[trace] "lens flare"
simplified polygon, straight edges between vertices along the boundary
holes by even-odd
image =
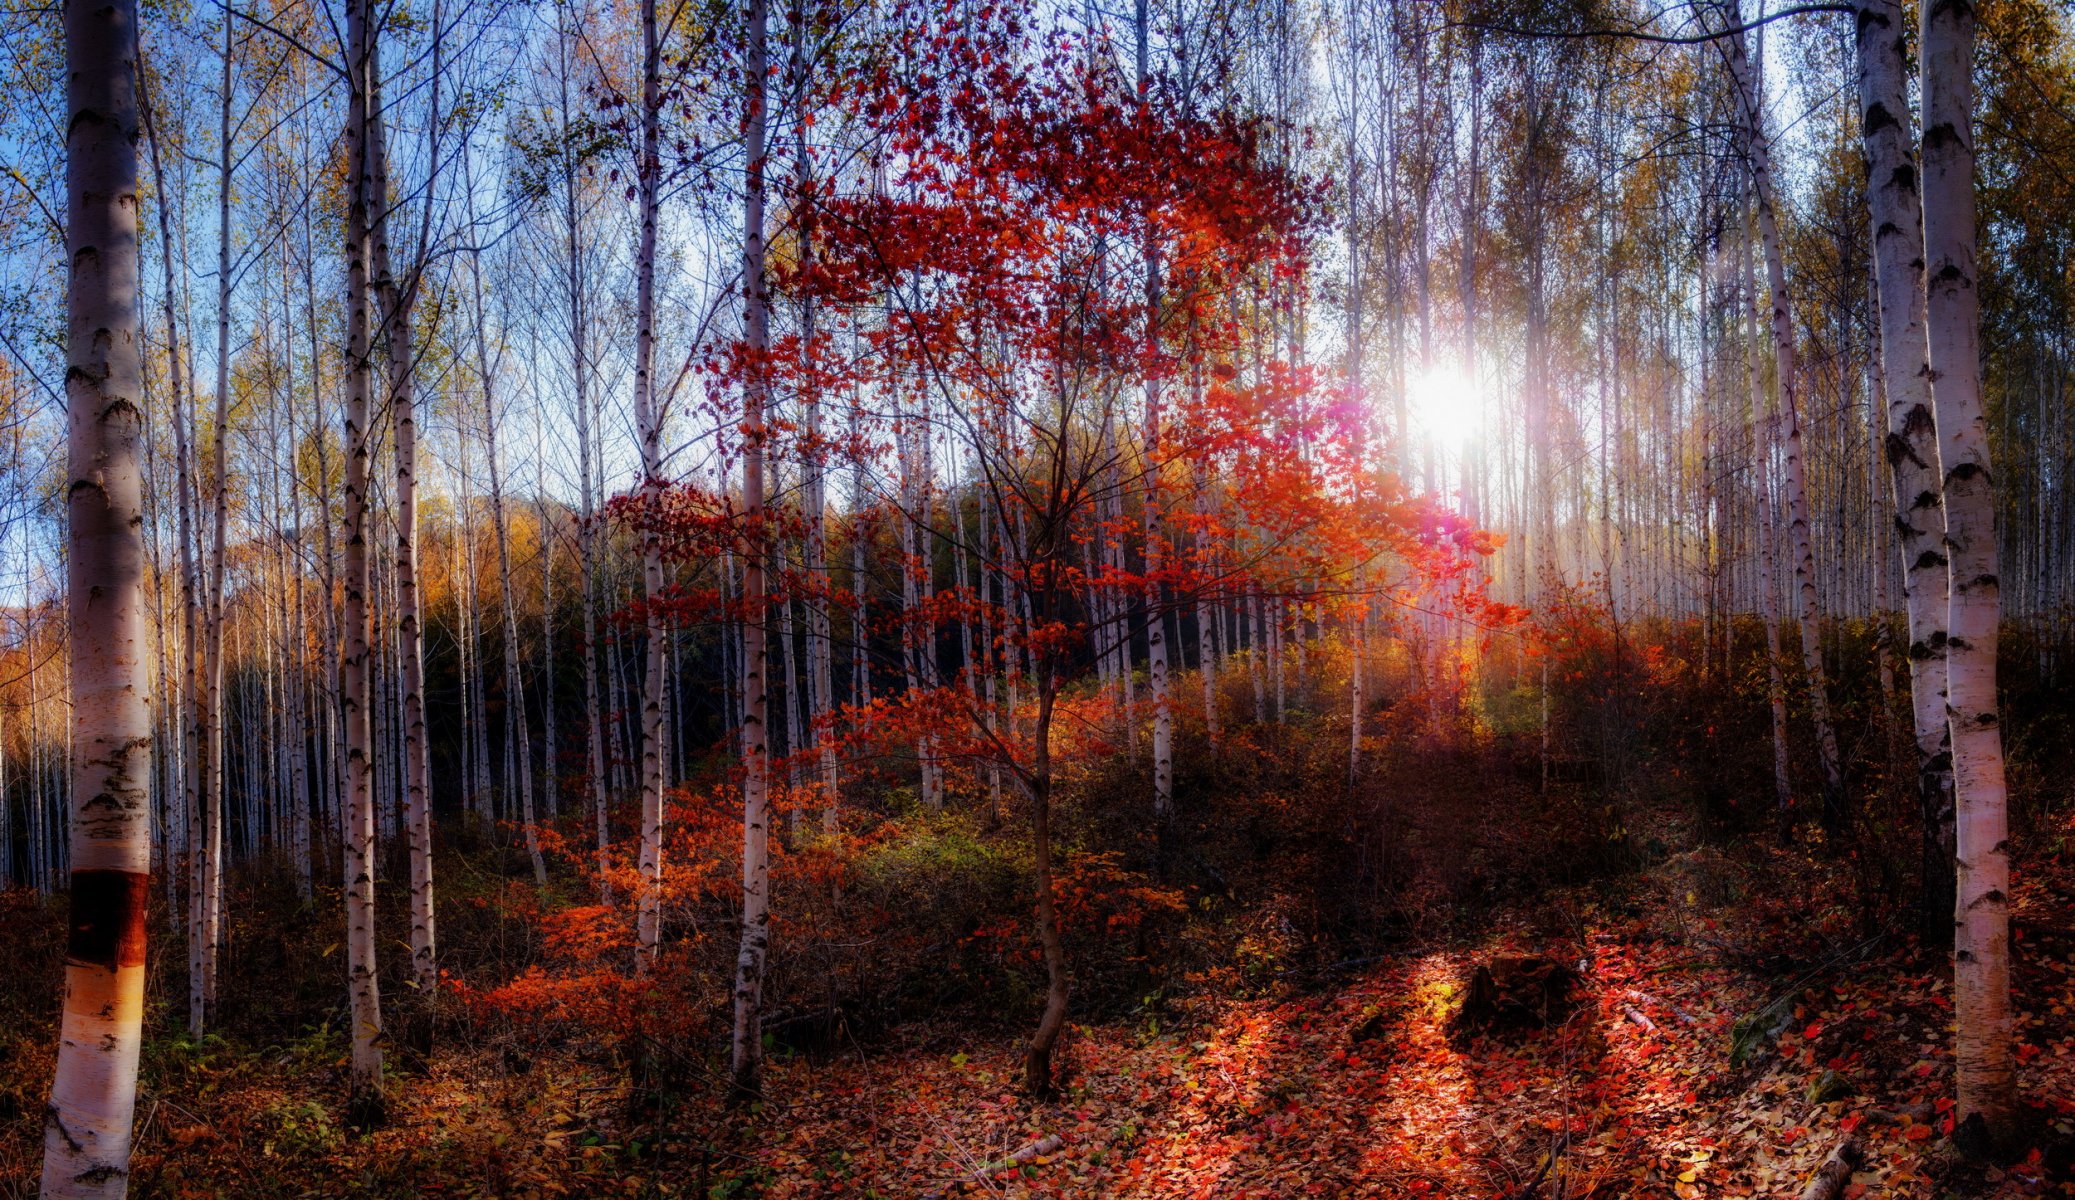
[[[1450,450],[1460,450],[1478,436],[1483,430],[1485,398],[1472,380],[1455,367],[1436,367],[1417,375],[1409,384],[1407,397],[1414,434],[1430,439],[1440,447]]]

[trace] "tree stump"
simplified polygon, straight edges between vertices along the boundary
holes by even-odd
[[[1538,956],[1503,956],[1475,966],[1468,981],[1464,1000],[1454,1019],[1455,1032],[1465,1033],[1512,1029],[1538,1029],[1562,1022],[1571,1012],[1571,991],[1577,976],[1572,968],[1559,960]]]

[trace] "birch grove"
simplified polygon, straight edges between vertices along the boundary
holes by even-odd
[[[964,1181],[1082,1179],[1057,1194],[1127,1194],[1129,1176],[1232,1188],[1258,1164],[1166,1168],[1148,1122],[1095,1161],[1061,1119],[1170,1042],[1197,1058],[1268,1028],[1339,1031],[1304,1081],[1184,1070],[1158,1121],[1193,1090],[1283,1138],[1272,1097],[1326,1100],[1374,1051],[1437,1046],[1484,1071],[1512,1018],[1625,1055],[1641,1037],[1742,1096],[1756,1054],[1818,1109],[1760,1172],[1721,1095],[1694,1093],[1725,1148],[1679,1184],[1797,1185],[1951,1145],[1951,1172],[2046,1172],[2053,1152],[2034,1118],[2064,1099],[2058,970],[2075,599],[2075,139],[2075,23],[2045,0],[1503,4],[1464,0],[1136,0],[1122,8],[880,0],[388,5],[328,0],[165,8],[114,1],[0,12],[0,348],[0,938],[27,963],[62,939],[63,993],[0,996],[0,1048],[40,1013],[38,1077],[43,1195],[124,1195],[187,1185],[195,1145],[251,1141],[258,1189],[368,1179],[373,1130],[409,1142],[451,1093],[541,1099],[493,1142],[473,1108],[441,1162],[468,1158],[481,1190],[519,1189],[507,1142],[597,1172],[729,1196],[814,1168],[885,1194],[947,1195]],[[1266,1163],[1345,1163],[1349,1192],[1629,1194],[1582,1149],[1608,1130],[1479,1090],[1479,1138],[1386,1179],[1346,1148],[1246,1149]],[[237,1122],[184,1090],[206,1075],[234,1091],[293,1064],[307,1077]],[[1025,1095],[1029,1130],[974,1132],[981,1076]],[[857,1076],[879,1066],[946,1102],[940,1130]],[[901,1176],[862,1113],[945,1162]],[[1507,1007],[1518,958],[1564,996]],[[1876,1010],[1909,1031],[1822,1040]],[[1657,943],[1738,948],[1672,968]]]

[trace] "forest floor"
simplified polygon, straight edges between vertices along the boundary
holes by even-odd
[[[1274,996],[1173,1004],[1159,1020],[1071,1027],[1068,1088],[1056,1103],[1033,1104],[1017,1093],[1018,1047],[1007,1035],[916,1028],[847,1055],[774,1061],[765,1105],[745,1115],[700,1102],[640,1120],[629,1116],[625,1078],[595,1056],[454,1050],[398,1081],[389,1126],[366,1138],[339,1129],[334,1044],[190,1058],[173,1081],[144,1097],[134,1196],[392,1196],[1002,1197],[1255,1198],[1792,1196],[1847,1133],[1868,1150],[1846,1197],[2075,1195],[2075,869],[2058,862],[2028,864],[2015,899],[2022,1092],[2037,1108],[2031,1155],[2001,1169],[1964,1168],[1951,1148],[1948,986],[1944,970],[1903,939],[1861,937],[1854,913],[1807,903],[1823,893],[1825,865],[1756,851],[1737,864],[1707,849],[1669,858],[1591,899],[1547,895],[1482,941],[1409,952]],[[1451,1037],[1449,1019],[1472,961],[1526,951],[1584,963],[1572,1015],[1551,1029]],[[24,1102],[9,1122],[0,1196],[29,1194],[37,1111]],[[47,1057],[18,1053],[5,1067],[8,1091],[26,1101],[47,1077]],[[1015,1150],[1042,1140],[1046,1152],[1006,1165]],[[1731,1063],[1741,1021],[1748,1055]]]

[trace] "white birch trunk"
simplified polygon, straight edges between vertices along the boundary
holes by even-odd
[[[765,539],[762,527],[765,499],[765,429],[768,383],[761,361],[769,346],[770,305],[765,274],[765,159],[767,147],[767,10],[765,0],[748,0],[745,111],[747,174],[745,183],[743,273],[745,338],[751,361],[744,388],[744,442],[743,497],[750,538],[744,566],[744,718],[742,731],[744,782],[742,929],[735,973],[731,1071],[734,1095],[741,1100],[761,1094],[761,1010],[765,963],[769,947],[769,815],[766,747],[765,634]]]
[[[141,333],[135,303],[139,291],[137,53],[137,7],[131,0],[67,4],[64,16],[67,92],[67,198],[68,602],[71,643],[71,892],[60,1039],[45,1125],[41,1194],[47,1198],[120,1197],[126,1192],[143,1013],[150,846],[150,694],[145,643],[142,445],[144,400]]]
[[[531,748],[525,703],[515,595],[513,589],[508,517],[502,489],[502,475],[496,434],[497,420],[491,383],[492,364],[487,349],[486,318],[478,266],[475,279],[478,359],[484,405],[485,456],[488,465],[494,541],[498,571],[502,619],[506,725],[507,803],[511,787],[517,789],[522,835],[536,883],[544,886],[547,880],[535,812]]]
[[[1749,226],[1747,222],[1742,250],[1740,293],[1744,295],[1746,364],[1750,388],[1749,433],[1752,445],[1757,543],[1757,584],[1766,643],[1767,696],[1771,723],[1775,800],[1779,821],[1783,828],[1790,819],[1792,800],[1786,698],[1780,663],[1779,591],[1774,574],[1775,559],[1772,478],[1773,413],[1762,370],[1759,327],[1760,301],[1755,279]]]
[[[1757,217],[1771,299],[1771,319],[1784,453],[1784,486],[1803,659],[1821,767],[1824,773],[1822,818],[1827,832],[1836,837],[1843,832],[1847,819],[1841,761],[1829,710],[1827,679],[1820,646],[1820,616],[1799,415],[1800,378],[1793,316],[1773,198],[1770,147],[1753,73],[1740,31],[1723,39],[1740,102],[1742,133],[1757,206]],[[1740,25],[1736,4],[1730,5],[1730,17]]]
[[[644,54],[642,96],[641,157],[637,171],[640,225],[636,260],[637,294],[634,407],[641,453],[643,495],[652,502],[661,498],[661,421],[653,393],[654,264],[661,183],[660,175],[661,47],[654,0],[643,0],[642,15]],[[653,607],[661,598],[664,582],[659,538],[650,532],[642,535],[643,596],[651,606],[646,619],[646,664],[641,707],[641,826],[639,852],[640,890],[637,909],[637,961],[644,967],[654,959],[660,942],[664,776],[662,697],[666,632],[661,614]]]
[[[372,784],[368,532],[368,491],[370,479],[369,411],[372,374],[369,285],[369,216],[375,201],[369,135],[372,45],[379,33],[370,27],[366,0],[348,0],[347,15],[348,116],[346,134],[350,175],[345,238],[347,352],[345,390],[344,566],[340,698],[344,730],[345,794],[342,798],[343,882],[345,888],[351,1056],[349,1108],[359,1124],[374,1124],[382,1118],[382,1031],[376,957],[374,800]]]
[[[1942,472],[1948,566],[1948,708],[1956,806],[1957,886],[1954,944],[1955,1062],[1959,1120],[1982,1123],[1993,1142],[2008,1143],[2016,1120],[2009,948],[2007,800],[1996,674],[2000,605],[1993,483],[1981,397],[1972,113],[1975,12],[1966,0],[1933,1],[1923,4],[1923,195],[1930,378]]]
[[[597,606],[597,559],[592,432],[592,407],[584,247],[578,175],[574,156],[566,153],[562,161],[563,206],[568,238],[565,263],[572,358],[572,379],[579,461],[579,509],[577,527],[582,629],[580,642],[584,665],[587,796],[594,828],[596,861],[601,899],[610,904],[613,894],[608,876],[610,841],[607,781],[605,718],[599,676],[599,616]],[[578,31],[565,26],[558,29],[561,64],[558,82],[563,141],[569,145],[571,103],[569,94],[570,50]],[[569,19],[567,8],[557,8],[558,22]]]
[[[1885,455],[1890,467],[1894,521],[1902,560],[1912,717],[1922,829],[1926,936],[1946,939],[1952,902],[1954,845],[1951,755],[1946,712],[1945,516],[1940,491],[1937,431],[1931,404],[1927,338],[1923,215],[1905,70],[1906,40],[1903,9],[1898,0],[1860,0],[1857,18],[1858,82],[1880,327],[1879,353],[1887,400]]]
[[[826,451],[822,443],[822,398],[819,388],[807,387],[801,398],[805,439],[803,502],[805,508],[804,569],[807,581],[806,624],[808,735],[815,747],[825,830],[832,833],[838,828],[840,805],[838,768],[835,743],[824,726],[833,707],[833,656],[827,552]],[[795,151],[797,237],[802,271],[811,271],[816,261],[815,182],[809,144],[811,95],[809,90],[813,13],[812,0],[799,0],[793,12],[792,68],[795,106]],[[810,294],[800,299],[802,342],[811,348],[817,335],[817,312]]]
[[[402,754],[403,823],[409,859],[411,977],[421,991],[430,994],[437,982],[428,750],[424,717],[422,608],[416,578],[418,535],[415,364],[412,323],[418,284],[416,278],[400,283],[394,276],[388,232],[390,206],[386,122],[379,85],[379,47],[370,47],[376,75],[368,124],[375,193],[380,206],[371,228],[375,288],[382,304],[395,454],[395,528],[394,558]],[[431,126],[438,128],[443,43],[435,36],[431,74]],[[440,5],[433,5],[433,25],[438,29]],[[425,253],[425,235],[421,227],[418,252]],[[423,210],[427,222],[433,206],[428,199]]]

